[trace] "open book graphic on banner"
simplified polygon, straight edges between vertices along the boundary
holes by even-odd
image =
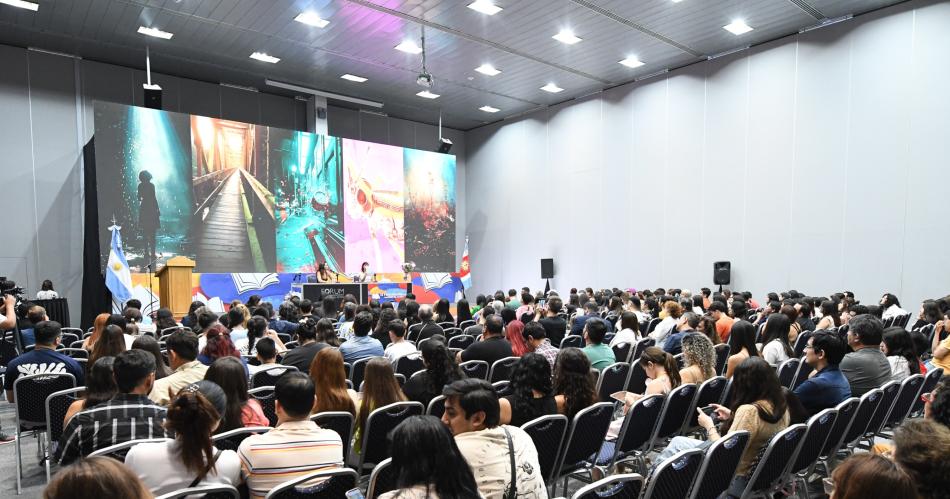
[[[442,287],[452,282],[451,275],[450,273],[421,273],[420,275],[425,289],[429,290]]]
[[[248,291],[259,290],[263,289],[271,285],[279,283],[278,273],[232,273],[231,276],[238,293],[244,293]]]

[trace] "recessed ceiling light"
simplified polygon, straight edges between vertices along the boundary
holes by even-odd
[[[477,0],[467,6],[469,8],[478,12],[488,15],[493,15],[503,10],[502,8],[497,6],[490,0]]]
[[[480,107],[479,110],[489,113],[495,113],[499,111],[500,111],[500,109],[487,105]]]
[[[684,0],[672,0],[673,3],[679,3]]]
[[[141,26],[137,31],[138,33],[154,37],[165,39],[170,39],[173,37],[173,33],[163,31],[155,28]]]
[[[351,81],[360,83],[368,81],[367,80],[367,78],[358,76],[357,75],[347,74],[343,74],[340,78]]]
[[[644,62],[640,61],[636,56],[629,56],[624,59],[618,62],[621,64],[630,68],[636,68],[644,65]]]
[[[435,99],[441,96],[440,95],[427,91],[429,90],[424,90],[416,94],[417,96],[429,99]]]
[[[414,41],[406,40],[394,47],[397,50],[411,54],[418,54],[422,52],[422,50]]]
[[[748,32],[753,30],[753,28],[749,26],[742,20],[735,20],[727,25],[723,26],[723,28],[737,36]]]
[[[497,75],[501,73],[501,71],[495,68],[490,64],[483,64],[475,69],[475,71],[484,74],[488,76],[493,76]]]
[[[540,88],[541,90],[552,93],[557,93],[563,91],[564,89],[557,86],[557,85],[553,83],[549,83],[544,86]]]
[[[280,61],[281,59],[267,54],[262,52],[253,52],[249,57],[253,59],[258,60],[262,62],[270,63],[274,64]]]
[[[304,12],[295,17],[294,20],[301,23],[312,26],[320,28],[326,27],[329,23],[329,21],[322,19],[320,16],[313,12]]]
[[[39,6],[37,3],[20,0],[0,0],[0,4],[4,4],[16,7],[33,11],[38,11]]]
[[[572,31],[568,30],[562,30],[557,34],[551,37],[565,44],[572,45],[582,41],[582,38],[577,37]]]

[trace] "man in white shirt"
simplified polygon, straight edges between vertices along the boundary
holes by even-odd
[[[419,353],[414,345],[404,340],[405,326],[401,320],[394,320],[386,325],[390,340],[390,344],[387,345],[384,352],[384,356],[393,364],[401,357],[412,354]]]
[[[445,387],[442,394],[446,397],[442,420],[451,430],[460,451],[473,471],[481,495],[487,499],[502,499],[510,485],[514,473],[518,499],[544,499],[548,498],[539,464],[537,450],[530,436],[518,427],[499,424],[499,410],[498,397],[493,387],[485,380],[469,378],[457,381]],[[515,469],[512,473],[510,452],[514,452]]]

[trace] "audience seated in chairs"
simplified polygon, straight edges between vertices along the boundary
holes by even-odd
[[[361,359],[372,357],[380,357],[384,355],[384,351],[381,343],[377,340],[368,335],[374,326],[371,312],[364,311],[357,314],[354,319],[352,329],[353,334],[352,338],[344,342],[339,348],[345,362],[352,364]]]
[[[411,336],[411,339],[417,342],[430,337],[436,334],[443,335],[443,330],[435,321],[432,307],[428,305],[422,305],[419,309],[418,314],[419,324],[423,324],[421,326],[413,329],[419,331]]]
[[[163,495],[180,489],[208,485],[223,485],[238,486],[241,482],[241,463],[236,452],[229,450],[222,451],[212,446],[211,435],[220,425],[228,403],[225,392],[212,381],[201,381],[183,388],[169,404],[165,424],[166,428],[176,436],[167,442],[149,442],[135,445],[126,454],[125,463],[155,495]]]
[[[43,499],[103,498],[116,499],[150,499],[154,497],[142,481],[128,468],[121,463],[109,457],[93,457],[81,460],[59,471],[45,489],[43,493]]]
[[[794,352],[789,343],[788,336],[789,336],[790,322],[788,316],[781,313],[771,313],[767,319],[762,334],[763,338],[760,350],[763,358],[774,367],[779,365],[793,356]]]
[[[116,356],[113,367],[118,393],[110,400],[76,414],[65,427],[56,451],[55,460],[62,464],[68,464],[101,448],[140,438],[160,438],[168,435],[163,425],[166,416],[166,409],[156,405],[145,396],[153,389],[155,366],[154,360],[149,353],[139,350],[129,350]]]
[[[108,356],[115,357],[120,353],[127,350],[125,339],[125,331],[120,327],[116,325],[107,325],[92,350],[89,357],[89,362],[93,364],[100,358]]]
[[[599,371],[616,362],[615,356],[613,350],[603,342],[608,329],[608,324],[605,320],[598,318],[591,318],[585,322],[583,333],[586,346],[582,350],[590,361],[592,367]]]
[[[172,373],[171,369],[166,365],[157,339],[149,335],[141,335],[136,338],[132,345],[132,349],[136,349],[145,351],[151,354],[154,358],[156,362],[156,380],[164,378],[168,376]]]
[[[573,420],[574,415],[597,402],[598,398],[589,360],[581,349],[571,347],[562,349],[558,356],[555,366],[553,381],[555,397],[559,413],[567,416],[569,420]]]
[[[698,333],[697,329],[700,323],[700,316],[692,312],[685,312],[678,320],[675,330],[670,333],[666,340],[662,345],[663,350],[674,356],[682,352],[682,339],[689,334]]]
[[[725,377],[731,378],[736,367],[746,359],[753,356],[760,356],[755,342],[756,328],[751,323],[744,320],[736,320],[731,327],[731,331],[729,335],[728,343],[730,347],[730,352],[734,352],[728,359],[725,373]]]
[[[401,423],[392,431],[392,459],[393,475],[397,477],[395,485],[397,489],[383,494],[379,499],[424,499],[432,497],[466,499],[476,499],[481,496],[472,471],[458,447],[449,428],[434,416],[412,416]]]
[[[822,316],[816,326],[815,330],[827,330],[841,326],[841,315],[838,311],[838,307],[835,301],[828,300],[823,300],[820,304],[819,308]]]
[[[361,447],[361,439],[365,429],[367,419],[372,411],[390,404],[407,400],[395,378],[391,363],[385,358],[373,358],[368,361],[364,373],[363,385],[358,395],[357,412],[354,433],[354,450],[358,452]]]
[[[851,396],[851,389],[847,379],[838,367],[847,349],[837,334],[827,331],[817,331],[808,338],[804,359],[808,366],[801,366],[800,369],[813,369],[815,373],[795,388],[793,392],[798,398],[808,415],[813,415],[825,409],[833,408]]]
[[[255,343],[255,356],[259,364],[257,365],[247,364],[248,371],[251,377],[258,372],[264,370],[280,366],[277,361],[277,349],[275,341],[272,338],[266,337],[259,340]],[[251,322],[253,325],[253,318]]]
[[[314,403],[315,387],[310,378],[301,372],[290,372],[279,378],[275,387],[275,406],[278,417],[278,425],[267,433],[249,436],[241,442],[238,453],[242,462],[243,471],[251,498],[262,498],[273,488],[283,482],[314,472],[342,467],[344,462],[343,447],[340,437],[335,431],[321,428],[309,419]]]
[[[93,327],[92,334],[85,338],[82,343],[81,348],[91,352],[95,344],[101,336],[102,332],[104,329],[111,314],[103,313],[96,316]]]
[[[921,374],[920,361],[915,351],[910,333],[901,327],[893,326],[885,329],[880,347],[891,367],[891,380],[901,382],[912,374]]]
[[[553,372],[556,360],[559,350],[551,344],[547,336],[547,330],[540,322],[529,322],[524,328],[521,333],[525,343],[527,352],[537,353],[543,356],[549,364],[551,371]]]
[[[841,463],[833,472],[831,477],[825,480],[825,493],[836,499],[862,499],[874,497],[879,497],[891,499],[918,499],[917,491],[909,475],[892,461],[880,456],[865,454],[858,454],[850,457]]]
[[[155,381],[149,396],[152,401],[161,405],[167,405],[171,396],[186,386],[203,379],[207,370],[207,366],[196,360],[198,355],[198,338],[194,333],[183,330],[177,330],[166,339],[166,345],[169,363],[173,373],[165,378]]]
[[[118,391],[113,372],[114,357],[101,357],[90,369],[86,381],[84,398],[76,400],[69,405],[64,418],[64,427],[75,414],[81,411],[92,408],[113,398]]]
[[[36,343],[33,349],[14,358],[6,367],[6,372],[4,378],[4,387],[7,399],[11,403],[15,402],[13,390],[14,383],[20,375],[38,374],[46,372],[61,373],[68,373],[74,376],[77,386],[82,386],[84,378],[83,367],[74,359],[56,351],[61,339],[62,329],[59,323],[55,321],[43,321],[35,326]]]
[[[532,420],[545,415],[557,414],[557,404],[554,398],[551,380],[551,367],[543,356],[533,353],[528,353],[521,357],[515,365],[511,377],[509,388],[512,394],[499,399],[500,409],[500,424],[508,424],[519,427]]]
[[[248,372],[245,361],[231,339],[230,332],[224,327],[220,325],[214,325],[206,333],[206,342],[204,347],[196,359],[206,366],[209,366],[218,359],[226,357],[233,357],[239,359],[247,375]],[[246,329],[242,334],[246,334]]]
[[[399,319],[398,314],[394,309],[389,308],[385,308],[380,311],[379,316],[371,336],[379,341],[386,350],[392,342],[388,326],[394,321],[400,322],[403,326],[404,333],[405,335],[405,323]]]
[[[284,353],[287,349],[283,342],[279,337],[277,333],[272,330],[268,329],[268,324],[265,318],[255,315],[250,318],[247,323],[247,333],[245,337],[233,340],[235,347],[241,355],[256,355],[256,346],[259,341],[265,337],[271,339],[277,348],[278,353]]]
[[[225,410],[220,414],[220,423],[214,433],[221,433],[243,427],[268,426],[269,422],[258,401],[248,395],[248,379],[244,372],[244,367],[240,361],[233,357],[222,357],[214,362],[208,369],[204,379],[216,383],[223,391],[227,402]]]
[[[883,323],[878,319],[868,314],[861,314],[850,320],[847,335],[847,342],[854,352],[846,354],[840,364],[841,371],[847,378],[851,387],[852,396],[859,397],[872,390],[881,387],[891,379],[891,369],[890,364],[880,348],[883,335]]]
[[[638,317],[633,311],[626,311],[621,314],[618,322],[619,326],[619,330],[611,340],[608,346],[611,348],[622,343],[633,344],[640,340],[642,337],[639,330],[640,325]]]
[[[625,399],[627,409],[642,397],[655,394],[661,394],[665,395],[681,384],[680,374],[676,361],[672,355],[655,346],[646,347],[638,362],[647,376],[645,393],[641,394],[627,393]]]
[[[285,354],[280,364],[296,367],[301,372],[308,372],[313,361],[318,352],[331,345],[318,339],[318,331],[328,329],[332,333],[334,338],[336,338],[332,323],[329,319],[324,318],[316,322],[311,318],[302,321],[296,331],[298,342],[298,346]]]
[[[441,335],[435,335],[421,345],[421,354],[426,367],[422,374],[411,376],[403,387],[403,391],[409,400],[420,402],[427,407],[432,399],[442,394],[443,388],[450,383],[466,377],[448,350]]]
[[[394,364],[399,358],[404,356],[418,353],[416,346],[404,339],[406,330],[403,322],[398,320],[390,320],[385,326],[388,338],[387,344],[384,351],[384,355],[390,363]]]
[[[700,333],[690,333],[683,337],[682,341],[683,357],[685,365],[679,374],[683,384],[690,383],[701,383],[715,376],[716,354],[712,342],[704,335]]]
[[[342,356],[337,348],[324,348],[314,358],[308,370],[304,371],[309,373],[314,387],[314,402],[311,412],[315,413],[334,411],[345,411],[356,416],[356,403],[358,396],[354,390],[348,388],[346,383],[347,377]]]
[[[750,442],[743,455],[728,493],[730,497],[737,497],[745,487],[753,461],[762,447],[768,444],[769,438],[789,425],[789,416],[786,399],[774,368],[759,357],[750,357],[737,367],[733,380],[733,401],[730,407],[714,404],[715,414],[722,423],[718,427],[712,418],[697,408],[699,425],[707,432],[707,442],[680,436],[674,437],[667,448],[660,453],[655,462],[661,462],[682,450],[699,447],[704,448],[730,432],[744,430],[750,432]]]
[[[552,296],[547,301],[544,307],[539,307],[538,315],[541,316],[537,320],[544,328],[549,339],[556,344],[560,344],[567,329],[567,320],[559,315],[563,309],[563,302],[560,297]]]
[[[950,445],[950,428],[929,419],[907,420],[894,432],[894,459],[901,468],[908,473],[916,486],[919,496],[923,499],[945,499],[950,496]],[[888,497],[880,494],[876,497]]]
[[[442,298],[433,306],[434,316],[434,321],[437,323],[445,323],[443,322],[455,323],[455,319],[450,312],[450,304],[448,299]]]
[[[512,346],[504,336],[504,325],[503,320],[499,314],[493,314],[486,317],[484,327],[484,332],[481,341],[477,341],[461,352],[457,356],[458,362],[466,362],[472,360],[481,360],[486,362],[491,366],[495,362],[504,358],[513,356]]]
[[[459,299],[456,305],[457,310],[456,315],[456,327],[462,327],[462,325],[469,321],[473,321],[472,312],[468,300],[464,299]]]
[[[520,357],[529,352],[529,348],[525,341],[522,333],[526,325],[521,320],[514,319],[506,323],[505,329],[506,333],[506,338],[512,346],[512,350],[513,356]],[[512,310],[507,308],[504,310]]]
[[[475,475],[479,493],[485,498],[499,498],[511,485],[510,457],[514,455],[517,497],[531,499],[548,497],[540,470],[537,451],[531,437],[517,426],[499,426],[499,404],[497,394],[487,381],[478,379],[464,379],[448,385],[443,392],[446,398],[445,411],[442,420],[451,430],[460,451]]]

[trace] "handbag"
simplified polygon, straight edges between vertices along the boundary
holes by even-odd
[[[503,497],[505,499],[516,499],[517,497],[516,466],[512,439],[507,429],[507,428],[502,427],[507,440],[511,471],[509,487],[505,491]]]
[[[203,473],[199,476],[195,478],[187,488],[192,488],[196,487],[207,474],[215,464],[219,457],[222,451],[220,449],[216,449],[216,451],[210,463],[206,467]]]

